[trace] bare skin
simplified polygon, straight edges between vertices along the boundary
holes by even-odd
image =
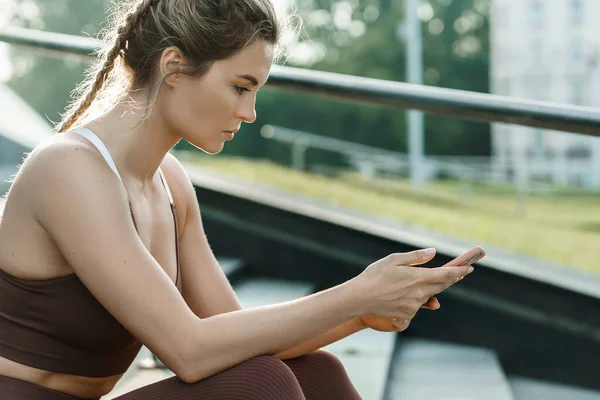
[[[252,123],[256,117],[254,109],[257,89],[267,81],[273,57],[272,45],[259,40],[236,56],[216,63],[202,79],[176,75],[167,80],[149,120],[140,123],[143,108],[136,110],[123,103],[109,114],[89,125],[107,146],[124,181],[124,187],[93,146],[86,139],[71,133],[57,135],[37,147],[24,163],[9,194],[0,227],[0,268],[11,275],[26,279],[48,279],[75,273],[104,307],[185,382],[193,383],[259,355],[270,354],[283,359],[303,355],[367,327],[383,330],[404,330],[420,307],[438,308],[431,298],[470,272],[464,267],[446,267],[434,269],[399,267],[424,263],[433,257],[422,252],[392,255],[374,263],[356,278],[334,288],[293,301],[272,306],[243,310],[212,252],[205,236],[193,187],[179,162],[167,152],[182,138],[211,154],[219,153],[231,135],[224,131],[237,131],[242,122]],[[0,375],[19,379],[83,398],[99,397],[110,392],[121,376],[94,378],[63,374],[37,369],[0,357]],[[159,165],[165,174],[171,188],[177,208],[181,253],[182,296],[173,284],[176,274],[173,222],[166,194],[157,173]],[[158,66],[163,73],[185,62],[176,49],[166,49]],[[131,221],[128,200],[131,202],[139,234]],[[145,92],[137,92],[131,98],[143,104]]]

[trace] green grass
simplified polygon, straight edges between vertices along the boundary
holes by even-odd
[[[321,200],[331,204],[381,216],[437,231],[441,233],[503,248],[517,253],[599,274],[600,245],[600,196],[576,190],[565,191],[546,195],[528,195],[523,212],[519,212],[513,191],[508,187],[493,187],[473,184],[467,192],[459,183],[446,181],[434,182],[418,192],[411,190],[406,180],[388,179],[377,179],[369,183],[362,181],[356,174],[349,173],[333,178],[288,169],[269,162],[222,156],[216,157],[201,156],[193,160],[201,166],[240,178]]]

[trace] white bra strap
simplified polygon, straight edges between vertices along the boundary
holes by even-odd
[[[104,144],[101,140],[95,133],[90,130],[86,128],[80,128],[70,132],[76,133],[84,137],[90,141],[100,152],[103,157],[106,161],[109,166],[114,172],[123,184],[123,181],[110,154],[108,150]]]
[[[121,181],[123,183],[122,179],[110,154],[106,146],[96,134],[92,131],[86,128],[81,128],[70,131],[84,137],[90,141],[100,152],[103,157],[106,161],[109,166],[114,172]],[[173,197],[169,187],[166,179],[161,169],[158,169],[160,176],[161,180],[164,186],[168,196],[170,204],[173,205],[174,203]]]
[[[174,203],[173,197],[166,179],[160,167],[159,166],[158,170],[162,182],[164,186],[169,199],[170,204],[173,205]]]

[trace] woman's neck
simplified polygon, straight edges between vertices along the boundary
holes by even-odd
[[[150,182],[155,174],[167,152],[178,143],[181,137],[173,134],[157,113],[151,113],[148,118],[144,118],[145,105],[131,98],[127,101],[123,101],[107,114],[87,125],[90,130],[97,134],[107,147],[122,175],[131,177],[142,182]]]

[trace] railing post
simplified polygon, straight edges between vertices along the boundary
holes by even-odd
[[[422,42],[421,21],[418,14],[419,0],[405,0],[405,22],[406,34],[404,35],[406,48],[407,70],[407,82],[414,84],[422,84],[423,65],[422,54]],[[424,178],[423,170],[424,154],[423,133],[424,117],[422,111],[414,110],[408,110],[407,114],[409,139],[408,147],[410,155],[410,169],[411,187],[414,189],[422,189]]]
[[[517,214],[522,217],[526,217],[528,196],[530,181],[530,175],[526,148],[519,150],[514,154],[515,160],[515,174],[514,176],[516,193],[515,200]]]
[[[305,157],[305,153],[308,146],[308,142],[303,139],[298,139],[293,142],[292,148],[292,165],[294,169],[300,171],[304,171],[306,166]]]

